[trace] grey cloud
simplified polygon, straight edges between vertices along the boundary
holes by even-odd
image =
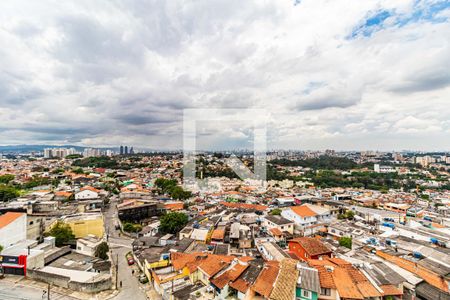
[[[436,69],[430,70],[422,72],[418,72],[407,77],[405,81],[399,84],[394,85],[390,90],[397,93],[408,93],[428,91],[444,88],[450,85],[450,72],[449,68],[438,68]]]

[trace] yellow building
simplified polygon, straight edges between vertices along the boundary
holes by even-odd
[[[84,214],[79,214],[65,217],[61,220],[67,224],[71,227],[72,231],[76,238],[80,238],[85,237],[90,234],[94,235],[100,238],[103,238],[104,232],[104,220],[102,214],[97,214],[88,213]]]

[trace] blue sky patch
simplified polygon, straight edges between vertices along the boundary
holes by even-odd
[[[438,16],[438,14],[450,8],[450,0],[434,1],[431,4],[427,1],[421,0],[417,0],[414,5],[413,11],[409,14],[399,14],[395,11],[381,10],[373,12],[369,12],[365,18],[359,22],[359,25],[355,26],[347,38],[352,39],[362,36],[364,37],[368,37],[377,32],[388,27],[402,27],[409,24],[417,22],[424,22],[439,23],[448,21],[448,17]],[[384,22],[389,18],[395,19],[387,25]]]

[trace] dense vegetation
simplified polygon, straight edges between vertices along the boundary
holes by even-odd
[[[375,190],[386,191],[391,188],[408,190],[409,189],[415,188],[414,177],[403,175],[399,175],[396,173],[386,173],[364,172],[353,172],[348,175],[343,175],[333,171],[323,170],[311,175],[310,180],[317,186],[322,188],[333,187],[347,187],[371,189]]]
[[[13,180],[14,180],[15,176],[11,174],[4,174],[6,175],[1,175],[0,178],[0,184],[7,184]]]
[[[64,158],[69,159],[77,159],[82,158],[82,155],[78,154],[72,154],[68,155]]]
[[[178,212],[171,212],[162,216],[160,220],[160,225],[159,229],[161,233],[165,234],[166,233],[170,233],[174,234],[181,230],[188,222],[188,217],[186,214]]]
[[[193,195],[190,191],[186,191],[181,187],[177,185],[177,181],[172,179],[170,179],[158,178],[155,182],[155,186],[159,188],[163,194],[171,195],[170,196],[171,198],[179,200],[184,200],[189,198]]]
[[[142,229],[142,225],[138,224],[130,223],[129,222],[125,222],[123,225],[123,229],[125,232],[134,233],[140,232]]]
[[[5,184],[0,184],[0,201],[4,202],[7,201],[11,200],[18,197],[19,196],[19,192],[18,189],[17,189],[12,186],[4,185]]]
[[[114,159],[104,156],[100,156],[102,157],[90,157],[82,159],[78,159],[73,162],[71,166],[84,167],[88,167],[109,168],[117,168],[118,166],[118,162]]]
[[[282,159],[272,160],[271,164],[275,165],[286,166],[297,166],[310,168],[317,169],[325,169],[348,170],[353,169],[358,167],[358,164],[352,160],[344,157],[333,157],[324,155],[317,158],[312,158],[300,160],[294,160]]]

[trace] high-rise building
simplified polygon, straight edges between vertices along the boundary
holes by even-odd
[[[120,153],[119,151],[120,155],[122,155],[124,154],[124,148],[121,144],[120,149]]]
[[[125,146],[124,149],[124,154],[127,155],[128,153],[128,146]]]
[[[76,154],[76,150],[73,148],[48,148],[44,149],[44,158],[64,158],[69,155]]]
[[[134,150],[133,147],[130,147],[130,151],[129,154],[134,154]]]
[[[86,148],[83,152],[83,156],[86,157],[97,157],[102,155],[101,151],[100,149]]]

